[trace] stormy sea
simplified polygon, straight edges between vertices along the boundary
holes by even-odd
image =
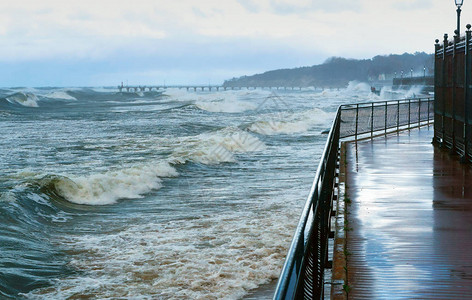
[[[275,281],[279,275],[297,222],[311,185],[336,109],[340,104],[386,100],[384,95],[371,94],[368,84],[352,82],[347,88],[338,90],[267,90],[190,91],[177,89],[122,94],[115,88],[0,88],[0,265],[0,298],[23,299],[240,299],[262,286]]]

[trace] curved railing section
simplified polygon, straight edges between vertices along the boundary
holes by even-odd
[[[328,259],[328,240],[333,237],[331,229],[331,218],[333,214],[333,204],[337,197],[336,192],[336,178],[338,174],[338,165],[340,140],[344,138],[358,139],[364,137],[373,137],[374,133],[386,133],[428,124],[434,115],[433,98],[422,98],[414,99],[345,105],[339,107],[331,127],[323,153],[307,200],[304,207],[279,279],[274,297],[275,300],[288,299],[320,299],[324,297],[323,286],[325,269],[331,268],[331,263]]]

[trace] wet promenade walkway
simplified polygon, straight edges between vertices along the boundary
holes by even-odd
[[[347,144],[347,159],[346,174],[347,194],[351,201],[348,210],[348,227],[353,229],[347,232],[348,266],[349,299],[472,299],[472,172],[470,166],[461,165],[444,151],[435,148],[431,144],[433,128],[424,127],[393,135],[353,143]]]

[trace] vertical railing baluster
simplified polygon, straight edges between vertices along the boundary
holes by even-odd
[[[398,100],[397,103],[397,131],[399,131],[400,121],[400,100]]]
[[[411,115],[411,99],[408,99],[408,129],[410,129]]]
[[[359,104],[356,104],[356,117],[355,132],[355,140],[357,140],[358,128],[358,118],[359,108]]]
[[[371,138],[373,138],[374,121],[374,103],[372,103],[371,106]]]
[[[418,127],[422,126],[421,125],[421,98],[419,98],[418,101]]]
[[[427,124],[429,127],[430,123],[430,98],[428,98],[427,101]]]
[[[387,110],[387,100],[385,103],[385,136],[387,133],[387,115],[388,111]]]

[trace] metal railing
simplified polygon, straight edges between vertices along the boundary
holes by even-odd
[[[419,126],[433,118],[434,112],[434,99],[430,97],[386,101],[378,102],[353,104],[341,106],[341,138],[353,137],[355,139],[366,134],[373,136],[374,132],[383,131],[385,134],[392,131],[397,131],[406,126],[408,128],[415,126]]]
[[[471,26],[467,25],[466,36],[461,36],[455,35],[452,41],[448,41],[448,35],[444,34],[444,39],[442,45],[436,39],[435,50],[435,96],[436,100],[435,111],[435,132],[433,142],[441,145],[460,155],[463,162],[472,161],[472,78],[471,74],[472,66],[472,37]]]
[[[375,131],[386,133],[429,123],[433,115],[433,101],[430,97],[421,99],[414,99],[345,105],[339,107],[334,120],[307,200],[290,246],[277,286],[274,299],[278,300],[287,299],[321,299],[325,295],[323,286],[325,269],[331,268],[331,264],[328,260],[328,247],[329,237],[333,235],[331,231],[331,219],[333,212],[333,204],[336,197],[336,178],[338,174],[339,147],[341,138],[351,138],[358,139],[366,135],[373,137]]]

